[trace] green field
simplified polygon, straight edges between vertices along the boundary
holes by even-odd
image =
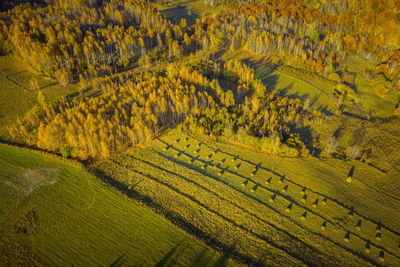
[[[330,95],[331,93],[331,85],[318,81],[308,81],[297,78],[281,71],[277,68],[271,67],[269,61],[277,60],[277,57],[271,58],[261,56],[257,56],[242,50],[237,51],[227,51],[222,58],[227,59],[236,58],[245,62],[254,69],[255,78],[259,79],[266,85],[269,90],[275,90],[282,96],[301,99],[303,103],[307,101],[312,109],[318,110],[322,112],[333,113],[337,110],[336,104]]]
[[[70,85],[66,87],[62,87],[53,80],[42,76],[32,74],[25,68],[24,64],[20,62],[12,55],[6,55],[4,56],[0,56],[0,137],[5,137],[8,133],[5,126],[9,126],[10,124],[14,123],[17,118],[22,116],[31,109],[34,105],[38,104],[37,99],[38,91],[33,90],[30,84],[30,81],[33,77],[37,79],[40,87],[48,101],[52,102],[60,98],[61,96],[75,93],[77,90],[77,85]]]
[[[300,79],[289,74],[281,71],[277,68],[272,68],[264,62],[269,57],[257,56],[241,50],[236,52],[229,51],[225,53],[224,58],[235,58],[246,61],[255,71],[255,77],[261,80],[267,87],[280,93],[280,95],[292,98],[297,98],[301,99],[303,103],[308,99],[311,108],[324,112],[335,113],[337,109],[335,101],[331,95],[332,91],[332,85],[323,81],[323,79],[318,80],[314,79]],[[364,117],[371,111],[372,116],[378,118],[385,118],[392,117],[396,106],[400,100],[400,95],[393,91],[390,92],[389,95],[383,98],[377,95],[364,75],[365,71],[373,68],[372,64],[366,60],[353,56],[349,62],[348,67],[348,71],[354,76],[355,88],[357,96],[357,102],[361,105],[361,110],[351,110],[350,113],[355,113]]]
[[[10,266],[13,262],[28,266],[29,260],[22,260],[33,256],[22,255],[26,249],[35,254],[43,265],[72,265],[85,266],[119,264],[126,266],[178,265],[183,266],[222,266],[230,263],[215,252],[156,214],[113,189],[86,172],[80,167],[38,154],[0,145],[0,222],[2,227],[0,234],[0,265]],[[16,225],[21,225],[35,230],[30,234],[17,231]],[[35,214],[37,220],[20,222],[30,212]],[[20,246],[9,244],[20,244]]]
[[[371,110],[372,115],[377,117],[384,118],[392,116],[396,106],[400,100],[400,96],[396,93],[392,91],[385,97],[381,97],[377,95],[367,79],[365,78],[364,73],[367,70],[374,69],[369,62],[358,57],[354,56],[351,60],[349,64],[348,70],[355,74],[355,78],[356,90],[360,99],[360,101],[363,106],[365,111],[368,112]]]
[[[251,66],[255,69],[255,77],[261,79],[266,86],[275,90],[281,95],[286,97],[293,98],[297,98],[301,99],[303,103],[308,100],[311,108],[316,110],[323,111],[327,111],[333,114],[337,108],[334,102],[329,96],[330,90],[328,86],[324,90],[316,86],[309,82],[307,82],[284,73],[280,71],[258,63],[256,63]]]
[[[203,137],[197,138],[188,136],[177,130],[174,130],[154,141],[151,147],[146,149],[134,149],[130,152],[98,166],[104,172],[127,185],[138,184],[134,190],[150,197],[166,209],[181,214],[185,219],[194,223],[203,231],[217,236],[217,241],[234,248],[239,257],[249,257],[260,263],[285,266],[293,264],[324,264],[356,266],[382,264],[379,254],[384,253],[384,263],[390,265],[400,265],[399,234],[400,221],[392,219],[400,217],[400,213],[397,208],[400,203],[399,193],[382,191],[383,185],[390,181],[389,177],[374,168],[359,162],[345,162],[333,159],[284,159],[231,145],[212,142]],[[346,177],[354,165],[351,183],[346,182]],[[364,250],[368,242],[371,246],[368,254]],[[376,229],[380,221],[381,231]],[[320,228],[326,222],[326,230]],[[350,239],[344,240],[348,232]]]

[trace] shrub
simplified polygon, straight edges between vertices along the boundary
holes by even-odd
[[[38,221],[37,214],[34,212],[36,211],[29,211],[25,216],[21,218],[15,223],[14,228],[15,229],[17,233],[32,234],[36,231],[37,225],[37,219]]]
[[[303,187],[302,191],[301,189],[301,195],[304,196],[306,191],[306,187]]]
[[[381,241],[382,239],[381,233],[377,233],[376,235],[376,239],[377,241]]]
[[[254,192],[257,190],[258,186],[257,184],[249,191]]]
[[[366,244],[365,249],[365,251],[368,255],[370,252],[370,243],[369,240]]]
[[[379,260],[382,262],[384,262],[384,251],[380,251],[379,256]]]
[[[60,155],[61,153],[62,157],[66,158],[70,158],[71,156],[71,152],[74,150],[70,147],[62,147],[60,150]]]
[[[320,200],[317,199],[313,202],[312,207],[317,208],[318,204],[318,201]]]
[[[285,210],[286,212],[290,212],[293,206],[293,203],[290,203]]]
[[[344,238],[345,243],[346,242],[349,242],[350,234],[350,232],[347,232]]]
[[[328,222],[324,221],[321,226],[321,230],[325,231],[324,230],[326,229],[327,223]]]
[[[353,218],[354,212],[353,210],[350,210],[348,214],[348,216],[350,219]]]
[[[286,187],[283,187],[281,191],[284,193],[286,193],[288,188],[288,185],[284,186]]]
[[[361,229],[361,221],[360,219],[356,225],[356,228],[359,232]]]

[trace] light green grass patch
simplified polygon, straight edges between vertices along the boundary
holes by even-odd
[[[395,92],[390,92],[388,96],[382,98],[376,94],[370,83],[365,77],[364,73],[368,70],[373,70],[372,64],[366,60],[353,55],[349,63],[348,70],[354,74],[355,78],[356,90],[360,99],[360,103],[361,103],[365,112],[369,112],[371,110],[372,116],[377,117],[384,118],[393,116],[396,105],[400,100],[400,96]]]
[[[1,201],[0,208],[0,221],[13,238],[19,241],[36,254],[45,265],[78,265],[82,266],[109,265],[117,261],[128,266],[153,266],[158,263],[169,265],[188,266],[192,264],[198,266],[206,266],[213,263],[226,262],[216,253],[192,238],[164,219],[126,197],[118,193],[78,167],[61,161],[47,158],[41,155],[0,145],[0,185],[1,199],[10,198],[8,202]],[[4,182],[14,178],[21,174],[21,170],[35,170],[42,175],[42,183],[46,177],[51,182],[35,188],[30,194],[19,194],[15,191],[10,190]],[[16,233],[12,225],[29,211],[34,211],[37,215],[37,230],[31,235]],[[57,170],[58,175],[56,183],[52,175],[43,169],[52,170]]]
[[[266,86],[269,90],[278,92],[282,96],[301,99],[302,103],[308,102],[311,108],[323,112],[333,113],[338,109],[334,101],[330,96],[331,92],[331,85],[316,81],[308,81],[297,78],[273,68],[263,62],[268,59],[268,57],[252,55],[252,54],[242,50],[236,51],[228,51],[224,54],[223,58],[229,59],[236,58],[240,60],[244,60],[244,62],[254,69],[255,78],[260,79]],[[272,61],[277,60],[277,57],[270,57]]]
[[[272,223],[285,229],[314,247],[335,254],[337,258],[344,258],[340,248],[345,248],[357,253],[363,251],[367,241],[371,240],[371,253],[362,255],[374,262],[378,261],[378,254],[381,249],[385,249],[385,263],[397,265],[400,261],[398,247],[400,236],[397,230],[400,226],[398,220],[394,219],[400,217],[398,207],[400,203],[399,196],[385,191],[385,184],[392,180],[389,176],[366,164],[357,161],[347,162],[331,158],[285,159],[236,146],[212,142],[203,136],[189,139],[190,147],[194,147],[201,140],[204,144],[198,154],[199,158],[190,164],[172,157],[176,150],[183,150],[187,142],[175,144],[172,140],[185,137],[181,131],[173,130],[153,144],[153,149],[165,157],[163,161],[149,151],[138,154],[145,160],[191,179],[197,176],[204,177],[198,180],[206,187],[229,199],[230,195],[235,195],[232,201]],[[228,159],[222,165],[216,168],[200,169],[205,161],[219,162],[223,159]],[[381,241],[376,238],[376,228],[379,221],[384,227]],[[355,168],[352,183],[346,183],[346,177],[354,164]],[[272,207],[267,211],[266,206],[251,200],[252,196],[263,203]],[[168,144],[174,145],[166,152],[161,149]],[[187,149],[185,158],[194,154],[193,150]],[[285,211],[290,203],[295,203],[289,213]],[[254,222],[253,230],[261,227],[261,223]],[[362,228],[358,231],[357,226],[358,220],[362,220]],[[321,231],[321,225],[328,220],[327,225]],[[307,211],[306,219],[302,221],[301,216]],[[259,166],[255,174],[251,176],[255,166]],[[221,176],[217,175],[221,169],[226,169]],[[346,243],[345,236],[349,230],[350,235]],[[206,157],[213,152],[219,151],[210,158]],[[270,196],[276,196],[273,202],[269,202]],[[239,220],[240,215],[235,215],[234,220]],[[323,235],[322,241],[315,233]],[[240,168],[234,168],[239,162],[241,163]],[[180,185],[179,179],[172,184]],[[288,185],[283,194],[281,189]],[[299,229],[297,225],[303,225],[303,229]],[[192,195],[201,199],[201,195]],[[301,192],[305,186],[304,196]],[[286,219],[284,213],[291,218]],[[235,162],[231,160],[238,156]],[[304,203],[301,199],[306,196]]]
[[[78,89],[76,85],[69,85],[65,87],[60,86],[52,79],[32,74],[24,67],[24,63],[19,62],[13,55],[6,55],[4,56],[0,56],[0,137],[6,137],[8,134],[6,127],[14,123],[18,117],[22,117],[27,112],[35,105],[38,104],[37,99],[38,91],[34,91],[30,85],[30,81],[32,78],[36,78],[43,93],[50,103],[60,98],[61,96],[75,93]]]

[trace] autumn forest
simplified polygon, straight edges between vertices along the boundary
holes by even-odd
[[[169,237],[163,237],[167,247],[159,247],[160,256],[150,256],[149,252],[115,252],[111,241],[102,245],[114,256],[95,259],[97,253],[87,252],[87,258],[75,258],[68,254],[57,260],[45,255],[57,240],[40,237],[40,230],[48,212],[31,206],[42,197],[39,190],[49,190],[61,182],[48,182],[55,169],[59,180],[73,171],[58,164],[79,165],[80,171],[107,194],[125,195],[135,203],[146,206],[145,212],[166,218],[166,228],[182,231],[192,252],[204,249],[221,257],[217,260],[199,261],[200,266],[235,265],[297,266],[302,265],[335,266],[400,265],[400,235],[395,230],[398,224],[390,207],[400,200],[400,3],[396,0],[177,0],[19,0],[0,4],[0,120],[0,167],[5,199],[13,199],[13,206],[0,206],[0,223],[4,225],[0,238],[4,256],[0,262],[40,265],[64,264],[95,265],[188,266],[193,257],[183,243],[178,244]],[[28,167],[23,156],[12,148],[38,154],[54,163],[34,163],[43,167]],[[327,213],[316,209],[322,198],[334,202]],[[367,225],[383,227],[387,234],[377,231],[372,241]],[[257,219],[255,225],[234,215],[243,212]],[[161,243],[142,233],[144,247]],[[12,170],[39,170],[41,179],[35,177]],[[303,209],[298,223],[291,211],[293,206]],[[230,191],[243,194],[243,207],[240,198],[230,200]],[[14,229],[23,229],[34,242],[28,241]],[[302,199],[296,200],[293,186],[301,189]],[[365,198],[379,202],[376,212]],[[307,190],[315,201],[307,207]],[[335,226],[334,232],[326,232],[327,223]],[[274,208],[277,197],[287,201]],[[87,188],[78,186],[79,194],[87,194]],[[283,189],[273,188],[275,177]],[[265,234],[264,225],[275,229]],[[28,206],[20,201],[33,198]],[[176,249],[186,251],[178,258]],[[231,235],[222,231],[227,228],[233,229]],[[281,215],[264,218],[270,212]],[[225,215],[221,205],[230,207]],[[274,194],[268,197],[261,190]],[[349,237],[356,235],[359,243]],[[91,210],[95,219],[98,211]]]

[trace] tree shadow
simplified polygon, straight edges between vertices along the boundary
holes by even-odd
[[[220,182],[224,184],[239,193],[247,197],[252,199],[262,205],[267,207],[282,216],[288,219],[292,219],[289,216],[284,214],[277,209],[268,204],[262,200],[244,191],[240,190],[236,188],[232,185],[225,181],[215,177],[211,174],[207,172],[199,170],[195,166],[184,163],[186,162],[181,162],[170,157],[156,152],[161,156],[195,171],[202,173],[210,178]],[[282,195],[281,193],[276,190],[271,189],[267,188],[260,184],[259,187],[274,194],[275,198],[278,196],[285,199],[289,201],[295,205],[305,210],[305,214],[309,213],[323,220],[329,222],[332,226],[335,223],[323,216],[313,211],[309,208],[305,206],[299,204],[296,200],[289,196]],[[285,251],[285,252],[299,260],[307,262],[303,255],[301,256],[274,242],[271,242],[267,236],[261,236],[251,230],[237,224],[233,221],[230,221],[233,225],[242,229],[248,231],[248,233],[256,237],[266,241],[277,248]],[[348,247],[344,246],[332,239],[319,233],[315,232],[308,228],[306,229],[312,233],[319,236],[332,243],[337,246],[341,247],[351,253],[357,255],[370,262],[373,263],[375,262],[371,259],[367,258]],[[294,239],[297,239],[295,237],[285,230],[278,227],[274,225],[264,221],[264,222],[278,230],[290,236]],[[234,174],[253,183],[257,183],[253,180],[245,177],[240,174],[230,171],[227,172]],[[351,233],[355,236],[363,241],[366,239],[355,233]],[[217,215],[221,217],[226,220],[226,217],[216,212],[213,212]],[[302,225],[294,220],[290,220],[298,226]],[[382,249],[386,251],[385,249],[375,244],[373,245]],[[262,221],[262,219],[252,214],[254,216],[258,219]],[[306,243],[302,245],[308,246]]]
[[[320,111],[322,113],[327,114],[325,115],[331,116],[334,114],[329,110],[327,105],[325,105],[320,107],[319,106],[318,111]]]
[[[355,166],[353,165],[348,174],[347,177],[353,177],[355,168]]]
[[[309,151],[313,153],[313,157],[314,156],[318,157],[321,151],[317,149],[315,149],[314,144],[314,140],[311,127],[309,126],[304,126],[302,127],[293,129],[295,132],[299,134],[300,138],[303,142]]]
[[[126,260],[126,259],[125,255],[121,255],[121,256],[117,258],[114,262],[109,265],[109,267],[118,267],[123,266]]]
[[[276,74],[272,74],[276,71],[276,66],[272,65],[271,61],[272,60],[263,58],[265,59],[256,60],[253,58],[246,58],[242,60],[244,61],[243,62],[248,65],[252,68],[254,69],[255,78],[260,79],[265,86],[266,84],[267,90],[272,91],[276,89],[278,77]]]
[[[156,267],[160,267],[164,266],[171,265],[173,264],[168,264],[169,262],[173,257],[177,250],[180,246],[182,242],[182,241],[180,242],[172,248],[171,249],[167,254],[165,254],[155,266]]]
[[[300,97],[298,93],[298,92],[293,93],[289,93],[290,89],[292,89],[294,83],[292,81],[290,84],[279,90],[279,95],[283,97],[293,98],[292,99],[298,98]]]
[[[196,20],[199,16],[191,11],[186,8],[188,7],[184,6],[177,5],[176,7],[166,8],[168,9],[161,10],[161,14],[166,15],[169,17],[174,24],[179,24],[182,18],[186,19],[188,27],[189,26],[194,25],[196,21]]]
[[[52,82],[48,84],[41,87],[40,90],[53,86],[57,85],[57,83],[56,82]]]
[[[194,259],[190,264],[189,266],[193,267],[197,267],[207,266],[208,264],[212,259],[214,255],[214,254],[209,255],[207,248],[204,247],[202,250]]]
[[[342,207],[350,211],[352,208],[337,199],[328,196],[320,192],[310,189],[307,190],[333,202]],[[230,156],[252,165],[257,166],[257,164],[251,161],[234,154],[224,151],[220,150],[220,153]],[[206,171],[198,169],[198,168],[192,165],[183,164],[183,165],[204,174],[214,179],[216,179]],[[269,172],[280,177],[284,177],[285,175],[280,174],[269,168],[263,166],[259,166],[259,168]],[[354,213],[364,219],[376,224],[378,224],[377,221],[362,214],[358,212],[354,211]],[[388,226],[381,224],[382,226],[395,235],[400,236],[400,233],[397,231],[388,227]],[[247,178],[240,174],[236,172],[231,170],[227,170],[227,172],[234,174],[244,179],[249,179],[247,180],[252,181],[251,179]],[[290,183],[299,187],[303,188],[304,186],[290,179],[285,179]],[[335,134],[339,135],[341,130],[343,129],[343,125],[336,130]],[[167,156],[157,152],[160,155],[169,159],[175,162],[179,162]],[[160,139],[159,141],[165,144],[169,144],[168,143]],[[271,192],[276,192],[268,189],[263,186],[260,186]],[[203,143],[208,148],[215,149],[208,145]],[[292,198],[288,198],[289,201],[292,201]],[[174,148],[178,151],[180,149]],[[186,155],[190,156],[189,154]],[[400,173],[400,166],[399,171]]]
[[[26,3],[35,4],[42,6],[43,6],[47,5],[46,1],[42,0],[14,0],[12,1],[0,1],[0,12],[6,11],[11,9],[18,5]]]
[[[220,256],[213,266],[214,267],[224,267],[228,265],[228,259],[235,250],[234,245],[229,247],[224,251],[224,254]]]

